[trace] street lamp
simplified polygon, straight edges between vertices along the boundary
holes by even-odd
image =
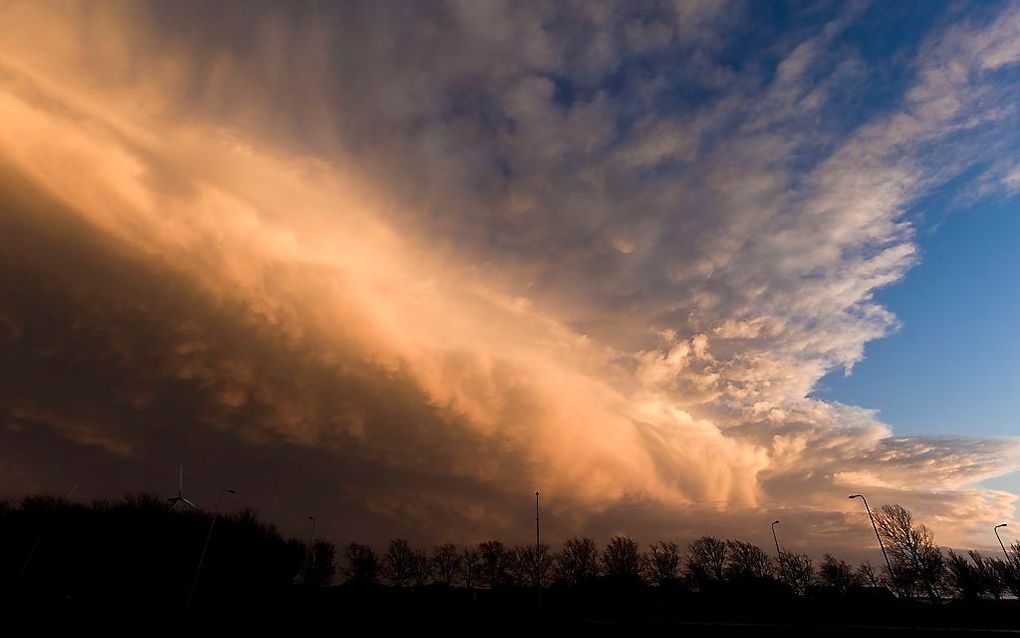
[[[196,572],[188,597],[185,607],[185,611],[189,610],[199,580],[204,561],[217,519],[223,497],[227,494],[236,495],[238,492],[232,489],[225,489],[219,494],[213,518],[201,553],[200,558]]]
[[[778,541],[776,533],[775,526],[780,523],[779,519],[772,522],[771,527],[777,552],[777,558],[782,560],[782,555]]]
[[[893,576],[893,571],[881,537],[869,506],[866,499],[863,494],[855,494],[847,496],[850,499],[860,498],[864,503],[877,538],[891,579]]]
[[[994,526],[993,530],[1006,558],[1007,562],[1011,562],[1010,557],[1000,537],[998,532],[998,528],[1003,527],[1007,527],[1007,523],[1001,523],[1001,524]]]

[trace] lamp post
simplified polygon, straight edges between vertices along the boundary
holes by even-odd
[[[303,581],[307,583],[307,579],[312,562],[314,550],[315,534],[317,523],[317,519],[313,516],[308,516],[307,520],[311,521],[311,530],[308,544],[307,545],[302,570],[303,571],[302,576]]]
[[[772,522],[771,527],[777,553],[777,558],[782,561],[782,555],[778,541],[775,526],[780,523],[779,519]]]
[[[1012,562],[1002,540],[998,532],[998,528],[1007,526],[1006,522],[1001,524],[994,526],[993,530],[1000,545],[1004,553],[1007,563]]]
[[[864,503],[882,552],[888,571],[890,578],[893,578],[893,570],[881,537],[878,530],[872,513],[866,499],[863,494],[855,494],[847,496],[850,499],[860,498]]]
[[[232,489],[225,489],[219,494],[213,518],[202,550],[194,579],[190,589],[185,607],[185,611],[189,610],[199,580],[204,561],[211,539],[218,516],[223,496],[227,494],[236,495],[238,492]]]
[[[541,548],[540,523],[540,491],[536,490],[535,494],[536,530],[535,569],[535,577],[537,593],[537,600],[539,612],[541,612],[542,602],[541,562],[543,558]]]

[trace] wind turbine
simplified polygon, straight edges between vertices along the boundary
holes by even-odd
[[[173,509],[178,503],[182,503],[191,507],[191,508],[198,509],[195,504],[183,496],[183,465],[179,465],[179,487],[177,496],[169,498],[170,508]]]

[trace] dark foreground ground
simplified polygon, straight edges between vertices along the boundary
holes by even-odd
[[[1020,635],[1020,600],[947,601],[936,605],[925,601],[897,599],[884,590],[858,591],[846,596],[832,596],[823,591],[796,598],[764,588],[706,594],[645,588],[637,589],[599,587],[584,591],[545,590],[540,610],[535,590],[512,588],[497,590],[465,590],[433,586],[404,589],[342,586],[314,588],[296,586],[259,593],[202,592],[186,610],[186,598],[163,590],[155,601],[145,587],[112,595],[95,592],[78,592],[74,597],[53,592],[13,592],[0,603],[0,613],[10,626],[41,630],[92,629],[139,635],[170,630],[186,635],[314,635],[401,636],[573,635],[668,636],[879,636]],[[25,635],[25,629],[9,635]]]
[[[498,632],[517,635],[567,635],[672,636],[858,636],[867,638],[891,636],[934,636],[971,635],[975,636],[1020,635],[1020,630],[983,628],[850,625],[800,624],[733,622],[703,622],[579,619],[492,619],[402,620],[393,619],[355,620],[343,626],[361,633],[377,631],[387,634],[402,634],[483,636]]]

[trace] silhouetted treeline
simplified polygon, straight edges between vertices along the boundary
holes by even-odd
[[[307,553],[304,543],[284,539],[272,525],[262,522],[254,511],[246,509],[217,517],[214,535],[209,535],[213,515],[207,512],[180,508],[172,511],[165,500],[143,493],[115,503],[100,501],[87,506],[47,496],[27,497],[18,504],[0,503],[0,579],[10,593],[5,601],[35,601],[68,608],[115,603],[130,608],[183,609],[194,584],[196,603],[200,605],[213,594],[234,599],[299,581],[303,575],[323,585],[332,577],[332,545]],[[200,579],[195,581],[200,554],[208,537],[209,544]]]
[[[452,616],[522,612],[557,616],[654,615],[672,617],[734,616],[740,608],[780,618],[790,610],[845,605],[848,609],[866,600],[871,608],[904,609],[903,605],[942,603],[952,599],[972,603],[1020,597],[1020,543],[1013,543],[1006,558],[939,548],[929,530],[900,505],[883,506],[875,518],[893,570],[866,562],[854,565],[828,554],[817,564],[806,554],[783,550],[777,555],[746,541],[701,537],[686,545],[661,540],[644,547],[626,536],[614,536],[602,545],[587,536],[569,539],[556,550],[547,545],[507,545],[495,539],[461,548],[449,543],[425,548],[399,538],[380,548],[351,542],[338,551],[331,542],[288,540],[249,509],[218,515],[191,509],[171,509],[164,500],[143,493],[116,503],[77,504],[51,497],[29,497],[17,503],[0,502],[0,577],[6,586],[5,603],[59,610],[108,609],[112,603],[135,611],[200,613],[220,606],[255,613],[354,614],[411,608],[415,613]],[[999,617],[984,611],[984,622]],[[201,572],[198,562],[208,541]],[[1014,613],[1017,600],[1007,601]]]
[[[382,552],[364,544],[350,543],[342,552],[339,581],[359,585],[376,584],[399,588],[419,587],[430,584],[475,589],[549,587],[571,588],[599,582],[623,586],[657,586],[699,592],[719,592],[739,586],[772,584],[800,596],[826,589],[827,595],[844,595],[857,588],[883,588],[905,597],[924,597],[935,601],[949,598],[972,599],[1001,599],[1005,594],[1020,595],[1017,576],[1020,563],[1020,543],[1010,549],[1010,561],[971,551],[964,554],[935,547],[925,526],[897,529],[893,526],[907,523],[900,517],[905,510],[894,507],[881,530],[889,551],[893,574],[866,561],[855,566],[828,553],[817,565],[807,554],[785,551],[776,557],[750,542],[703,537],[684,547],[672,542],[656,542],[642,550],[634,540],[621,536],[612,537],[602,548],[590,537],[569,538],[557,553],[545,544],[508,546],[495,540],[460,549],[449,543],[427,549],[414,547],[404,539],[393,540]]]

